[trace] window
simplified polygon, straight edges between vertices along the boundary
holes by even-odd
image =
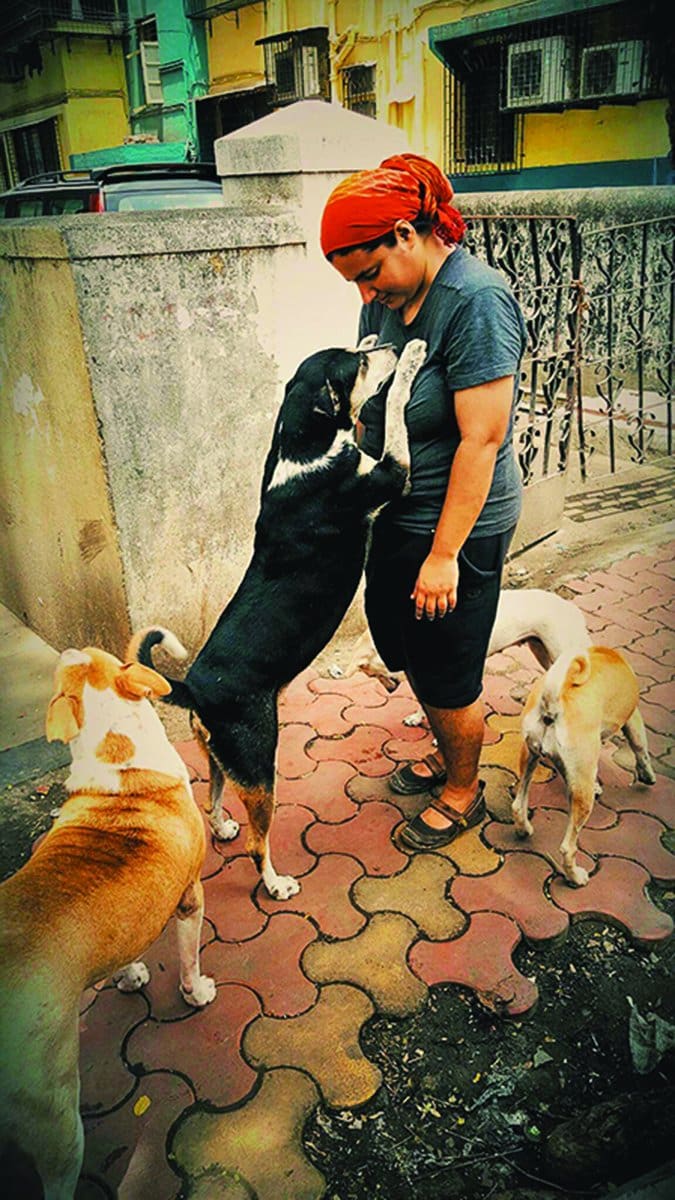
[[[256,44],[262,44],[264,49],[266,80],[271,89],[274,104],[280,106],[304,99],[330,99],[330,67],[327,29],[320,27],[259,40]]]
[[[56,126],[56,119],[51,119],[11,131],[10,135],[12,144],[13,156],[16,162],[18,178],[23,179],[46,172],[61,170],[61,165]]]
[[[360,64],[344,68],[341,73],[343,89],[343,101],[344,107],[350,110],[372,118],[376,118],[375,64]]]
[[[517,114],[503,111],[501,104],[501,78],[499,46],[483,46],[470,53],[464,53],[461,73],[447,73],[445,106],[449,138],[449,151],[447,169],[450,174],[493,172],[519,169],[522,151],[522,118]]]
[[[159,67],[159,49],[156,19],[152,17],[137,22],[137,29],[144,93],[144,104],[149,105],[163,104],[163,95]]]

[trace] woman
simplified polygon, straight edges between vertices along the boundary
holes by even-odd
[[[461,247],[465,225],[451,201],[453,193],[448,180],[430,160],[406,153],[386,159],[378,168],[347,177],[330,195],[321,219],[322,252],[347,282],[356,283],[363,301],[359,332],[393,344],[399,352],[411,338],[427,341],[427,358],[415,380],[406,413],[411,455],[411,491],[403,500],[389,506],[376,522],[366,572],[366,612],[377,650],[391,671],[404,669],[425,711],[438,744],[438,755],[423,764],[408,763],[391,777],[392,790],[406,794],[425,791],[435,782],[443,786],[431,805],[403,827],[401,838],[412,849],[434,849],[444,845],[484,816],[483,784],[477,778],[484,728],[481,694],[484,663],[497,605],[503,563],[521,508],[521,482],[512,447],[512,414],[527,333],[519,306],[501,276]],[[379,457],[383,438],[384,404],[376,398],[361,410],[361,449]]]

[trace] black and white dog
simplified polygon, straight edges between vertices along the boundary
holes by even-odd
[[[247,847],[271,896],[284,900],[300,889],[294,877],[277,875],[270,858],[268,835],[274,808],[275,755],[278,737],[277,701],[279,690],[311,663],[333,635],[353,598],[363,569],[370,519],[382,506],[404,492],[408,480],[409,456],[404,414],[412,383],[427,354],[424,341],[409,342],[398,361],[391,347],[375,347],[371,337],[355,351],[336,349],[320,351],[303,362],[285,390],[264,472],[252,559],[238,589],[182,682],[171,680],[172,691],[164,700],[192,710],[192,728],[210,757],[210,823],[216,838],[229,839],[237,835],[239,825],[223,816],[223,785],[226,777],[246,807],[249,820]],[[364,402],[387,386],[384,455],[377,461],[358,450],[352,430]],[[160,642],[176,657],[185,657],[185,650],[169,631],[156,626],[136,634],[134,650],[141,662],[152,666],[151,649]]]

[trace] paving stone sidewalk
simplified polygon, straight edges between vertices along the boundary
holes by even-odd
[[[607,745],[600,762],[604,791],[580,840],[580,861],[592,874],[587,888],[571,889],[555,871],[567,811],[560,779],[540,767],[532,792],[534,837],[518,842],[510,820],[510,785],[515,781],[521,704],[538,670],[528,649],[514,648],[489,659],[485,693],[488,731],[482,759],[489,813],[481,828],[469,831],[442,852],[407,855],[396,843],[396,827],[426,804],[425,796],[402,798],[391,793],[387,779],[400,761],[421,758],[433,748],[428,728],[406,726],[402,719],[417,706],[403,684],[392,696],[366,676],[331,679],[307,670],[282,698],[278,796],[272,841],[277,870],[299,876],[302,891],[287,902],[273,902],[263,891],[245,851],[245,828],[232,843],[210,844],[204,868],[206,904],[203,969],[217,979],[217,1000],[204,1011],[187,1010],[178,997],[174,923],[145,956],[153,977],[143,992],[128,996],[105,984],[83,997],[81,1067],[87,1155],[77,1200],[172,1200],[180,1195],[195,1200],[320,1200],[325,1180],[303,1152],[302,1126],[319,1103],[336,1110],[356,1109],[376,1094],[382,1075],[360,1048],[360,1030],[374,1013],[402,1016],[422,1008],[432,985],[449,982],[474,989],[478,1002],[505,1019],[526,1016],[538,999],[537,982],[520,974],[512,955],[523,939],[535,947],[564,934],[571,921],[597,916],[624,929],[637,946],[649,948],[671,936],[673,921],[648,898],[649,881],[675,881],[675,856],[666,849],[662,836],[675,822],[675,747],[672,718],[675,696],[675,545],[672,541],[559,585],[583,609],[596,642],[623,648],[638,674],[657,782],[652,788],[633,783],[631,752],[619,739]],[[198,802],[207,799],[206,764],[193,742],[179,747],[190,767]],[[230,812],[245,826],[245,814],[233,798]]]

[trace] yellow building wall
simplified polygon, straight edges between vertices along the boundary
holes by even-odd
[[[254,5],[232,13],[215,16],[210,23],[211,29],[210,36],[207,29],[207,46],[209,77],[209,92],[213,94],[240,90],[265,81],[263,48],[254,44],[257,39],[266,35],[263,5]]]
[[[634,106],[602,105],[596,110],[571,109],[561,113],[549,113],[529,114],[524,118],[524,168],[573,163],[599,162],[660,157],[669,154],[669,139],[665,116],[666,100],[642,101]]]
[[[263,48],[255,45],[256,39],[314,26],[327,26],[331,43],[333,98],[343,102],[341,69],[363,63],[376,63],[377,117],[406,133],[412,149],[441,163],[445,160],[444,129],[444,98],[445,68],[428,46],[428,28],[508,7],[502,0],[460,0],[422,6],[414,0],[267,0],[266,5],[254,5],[213,19],[209,42],[210,92],[234,91],[264,81]],[[670,152],[665,116],[666,100],[652,100],[630,105],[602,105],[596,109],[569,109],[561,113],[525,113],[523,118],[524,167],[660,157]],[[510,8],[530,0],[511,0]]]
[[[120,144],[129,131],[123,51],[120,42],[111,43],[110,52],[104,40],[71,37],[70,51],[64,38],[55,39],[53,46],[42,44],[43,70],[15,84],[0,86],[0,113],[4,128],[38,122],[48,117],[57,116],[63,167],[68,167],[69,154]]]

